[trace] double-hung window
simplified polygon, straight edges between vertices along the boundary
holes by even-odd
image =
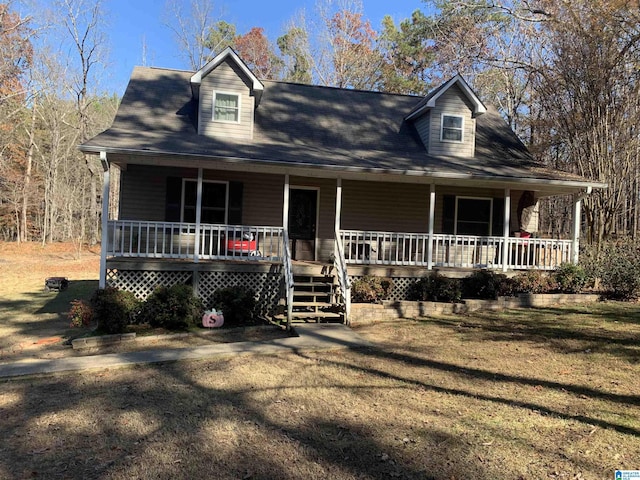
[[[441,123],[442,127],[441,130],[441,141],[454,142],[463,142],[463,117],[458,115],[442,114]]]
[[[460,235],[465,235],[488,236],[492,234],[492,218],[493,204],[491,198],[480,198],[456,197],[456,204],[455,229],[455,234]]]
[[[238,123],[240,119],[240,94],[221,92],[214,92],[213,99],[213,121]]]
[[[227,182],[220,182],[204,181],[202,185],[203,189],[202,193],[201,208],[201,223],[206,224],[223,224],[227,223],[227,216],[228,194]],[[184,179],[183,197],[182,222],[189,223],[195,223],[196,219],[197,189],[197,181]]]

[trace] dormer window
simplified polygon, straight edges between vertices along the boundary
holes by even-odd
[[[463,116],[456,115],[442,114],[441,141],[462,143],[463,139]]]
[[[240,94],[221,92],[214,92],[213,101],[213,121],[220,122],[239,123],[240,101]]]

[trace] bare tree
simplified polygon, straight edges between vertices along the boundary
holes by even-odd
[[[76,54],[75,58],[69,58],[70,68],[74,73],[68,88],[75,97],[78,117],[79,142],[85,142],[93,132],[89,112],[93,92],[89,90],[90,85],[95,92],[100,74],[100,68],[104,67],[106,59],[106,39],[104,34],[105,18],[101,0],[57,0],[58,23],[66,34],[66,38],[71,41]],[[100,209],[98,203],[98,185],[101,179],[101,170],[94,156],[84,155],[84,160],[90,176],[89,187],[89,208],[82,218],[88,229],[88,240],[90,244],[95,244],[98,240],[100,224]]]
[[[192,0],[188,3],[181,0],[168,0],[166,4],[163,23],[172,31],[179,48],[182,58],[193,71],[198,70],[212,58],[217,52],[217,45],[211,45],[210,38],[210,32],[216,22],[214,3],[210,0]]]

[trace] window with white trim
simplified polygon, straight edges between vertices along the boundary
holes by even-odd
[[[455,234],[462,235],[491,236],[493,205],[493,199],[489,198],[456,197]]]
[[[239,123],[240,119],[240,94],[221,92],[214,92],[213,101],[213,121],[224,122]]]
[[[227,224],[228,191],[227,182],[223,182],[203,181],[202,187],[203,187],[201,203],[201,223],[206,224]],[[184,179],[183,188],[182,215],[182,222],[189,223],[195,223],[196,219],[197,189],[197,181]]]
[[[463,116],[456,115],[442,114],[441,121],[441,141],[452,142],[463,142],[463,126],[464,122]]]

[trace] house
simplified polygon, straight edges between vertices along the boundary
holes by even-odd
[[[240,284],[254,288],[266,315],[271,312],[283,296],[286,300],[288,317],[334,317],[336,302],[349,312],[349,280],[370,273],[394,278],[394,296],[399,299],[410,284],[433,268],[491,268],[501,270],[552,269],[564,262],[577,262],[581,200],[594,189],[605,185],[539,165],[493,107],[484,105],[461,76],[455,76],[425,97],[421,97],[259,80],[231,48],[227,48],[196,73],[138,66],[134,71],[112,127],[80,146],[83,152],[99,155],[105,171],[103,199],[109,199],[110,167],[120,168],[120,204],[117,218],[108,219],[108,201],[103,206],[100,286],[113,285],[146,297],[157,285],[189,281],[204,299],[221,286]],[[537,199],[553,195],[573,195],[575,226],[572,239],[531,238],[537,224]]]

